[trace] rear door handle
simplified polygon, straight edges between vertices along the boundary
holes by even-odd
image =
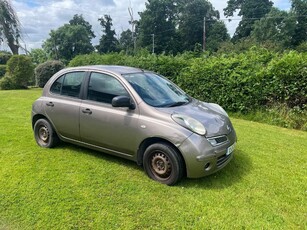
[[[53,102],[50,102],[46,103],[47,106],[54,107],[54,106]]]
[[[89,109],[83,109],[82,112],[86,114],[92,114],[92,111]]]

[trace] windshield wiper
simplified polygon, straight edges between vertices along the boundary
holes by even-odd
[[[164,105],[163,107],[174,107],[184,105],[190,102],[188,101],[179,101],[177,102],[176,102]]]

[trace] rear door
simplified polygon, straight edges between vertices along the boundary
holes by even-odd
[[[133,110],[126,108],[114,108],[111,104],[113,98],[120,95],[130,96],[128,92],[120,81],[114,77],[106,74],[94,72],[90,74],[86,98],[81,105],[80,112],[80,130],[81,140],[88,143],[101,147],[129,155],[132,155],[137,147],[135,135],[137,131],[139,113],[137,108]]]
[[[50,89],[50,97],[45,97],[45,111],[48,118],[52,123],[57,131],[57,133],[66,138],[77,140],[80,140],[79,123],[79,115],[81,101],[80,97],[81,87],[85,77],[85,72],[71,72],[63,75],[56,80],[52,85]]]

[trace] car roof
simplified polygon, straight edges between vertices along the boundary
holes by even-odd
[[[127,74],[131,73],[144,72],[144,70],[138,68],[125,66],[115,65],[93,65],[89,66],[84,66],[67,68],[66,70],[85,70],[89,71],[96,70],[112,72],[116,74]]]

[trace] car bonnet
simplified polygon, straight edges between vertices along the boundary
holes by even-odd
[[[157,108],[159,111],[167,113],[171,115],[174,114],[180,114],[184,115],[189,116],[197,120],[203,124],[207,131],[206,133],[206,137],[210,137],[229,134],[233,128],[228,116],[227,116],[210,106],[210,103],[206,103],[195,99],[193,99],[189,104],[174,107],[162,108]]]

